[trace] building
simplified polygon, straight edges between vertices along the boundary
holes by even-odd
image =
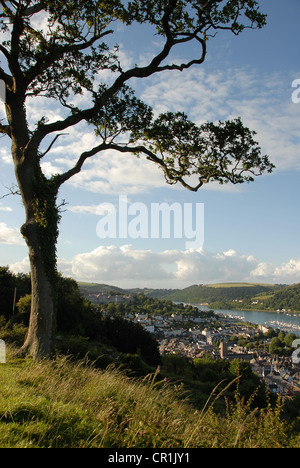
[[[227,359],[228,357],[228,346],[226,342],[222,341],[220,344],[220,355],[221,359]]]

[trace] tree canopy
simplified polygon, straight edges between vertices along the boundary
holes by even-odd
[[[259,12],[257,2],[252,0],[206,1],[182,1],[174,0],[148,1],[138,0],[126,2],[111,0],[105,2],[68,0],[36,1],[23,0],[10,2],[2,0],[1,29],[11,37],[1,43],[0,50],[6,63],[0,71],[0,77],[7,85],[7,104],[15,100],[24,105],[29,97],[42,96],[56,100],[65,111],[66,118],[50,122],[44,114],[26,134],[26,148],[39,150],[39,161],[46,157],[61,132],[85,120],[94,126],[100,144],[83,153],[74,166],[63,174],[57,175],[52,179],[57,187],[81,170],[84,161],[95,154],[107,149],[143,154],[149,159],[162,167],[167,181],[172,184],[178,182],[193,190],[210,181],[238,183],[253,180],[253,176],[272,169],[267,157],[261,157],[259,147],[253,138],[256,133],[244,127],[240,119],[218,124],[209,123],[198,127],[182,113],[167,113],[154,119],[152,109],[135,96],[134,92],[127,83],[133,78],[143,78],[168,70],[184,70],[205,60],[209,41],[218,30],[228,30],[237,35],[247,28],[262,28],[266,22],[265,15]],[[162,50],[144,66],[138,66],[125,70],[121,62],[118,44],[112,45],[112,38],[118,23],[130,27],[137,23],[150,25],[155,33],[163,38]],[[171,63],[167,60],[171,52],[180,44],[197,43],[199,51],[198,56],[183,63]],[[84,93],[89,96],[90,107],[80,107],[75,97]],[[1,131],[13,137],[15,126],[2,124]],[[43,140],[52,134],[53,140],[46,150],[40,150]],[[128,135],[127,144],[117,143],[120,135]],[[110,80],[101,79],[101,74],[110,71]],[[193,175],[195,179],[191,186],[186,179]],[[42,27],[37,27],[37,18],[42,19]]]

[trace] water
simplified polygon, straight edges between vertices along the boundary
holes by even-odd
[[[292,314],[294,313],[287,314],[272,312],[245,311],[241,310],[220,310],[214,309],[215,313],[221,314],[244,319],[244,320],[254,324],[262,324],[270,327],[275,329],[279,329],[289,333],[293,333],[298,336],[300,336],[300,314]]]

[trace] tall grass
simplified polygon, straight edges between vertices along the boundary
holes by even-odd
[[[187,399],[182,398],[183,389],[160,380],[158,372],[143,379],[137,380],[131,379],[116,368],[111,367],[104,371],[100,371],[83,361],[75,363],[65,357],[34,363],[30,360],[18,361],[8,356],[8,363],[0,366],[0,447],[22,448],[26,447],[89,448],[136,448],[251,447],[276,447],[299,446],[299,440],[289,438],[291,434],[288,426],[281,420],[280,407],[273,409],[269,407],[265,411],[251,410],[249,402],[245,402],[238,395],[235,402],[227,403],[227,415],[219,416],[214,412],[213,405],[216,398],[221,397],[216,390],[201,412],[190,405]]]

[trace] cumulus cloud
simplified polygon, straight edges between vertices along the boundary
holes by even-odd
[[[283,263],[275,269],[274,274],[274,276],[280,278],[284,277],[288,279],[293,282],[300,282],[300,258],[296,258],[294,259],[290,259],[290,261],[286,263]],[[296,277],[297,281],[294,281]]]
[[[175,274],[176,278],[182,282],[191,284],[196,283],[228,282],[233,281],[248,281],[254,268],[255,269],[258,262],[253,256],[242,255],[233,250],[230,250],[226,252],[212,253],[201,250],[192,250],[179,253],[177,262],[177,270]]]
[[[0,225],[0,244],[13,245],[15,244],[20,245],[24,245],[25,243],[18,229],[14,228],[11,228],[6,225],[6,223],[1,222]]]
[[[78,279],[83,278],[86,280],[93,280],[98,277],[97,281],[116,283],[127,286],[136,284],[140,286],[143,284],[146,286],[152,284],[156,287],[163,282],[168,282],[170,278],[170,273],[164,268],[164,264],[168,265],[175,261],[176,255],[175,253],[167,251],[159,253],[155,253],[149,250],[135,250],[131,245],[125,245],[120,247],[112,246],[102,246],[95,249],[93,251],[76,255],[71,262],[73,275]]]
[[[195,284],[204,284],[224,282],[251,282],[291,284],[300,282],[300,259],[292,259],[280,265],[274,265],[270,263],[261,261],[252,255],[241,254],[232,249],[225,252],[207,252],[202,249],[193,249],[184,251],[176,250],[167,250],[160,252],[154,252],[150,250],[138,250],[131,245],[111,246],[100,246],[93,250],[75,255],[71,260],[65,259],[58,259],[58,268],[63,275],[72,277],[79,281],[106,283],[126,288],[140,287],[165,288],[182,288]],[[29,262],[27,257],[21,261],[14,263],[10,267],[13,272],[29,272]]]
[[[13,263],[9,266],[11,272],[15,273],[16,274],[21,273],[25,273],[26,274],[30,272],[30,268],[29,257],[25,257],[24,259]]]
[[[151,189],[165,186],[165,181],[162,171],[154,164],[142,158],[140,159],[130,154],[126,155],[111,151],[107,151],[102,154],[86,162],[83,170],[77,175],[70,180],[69,184],[75,187],[87,190],[95,193],[116,194],[132,194],[145,192],[149,192]]]

